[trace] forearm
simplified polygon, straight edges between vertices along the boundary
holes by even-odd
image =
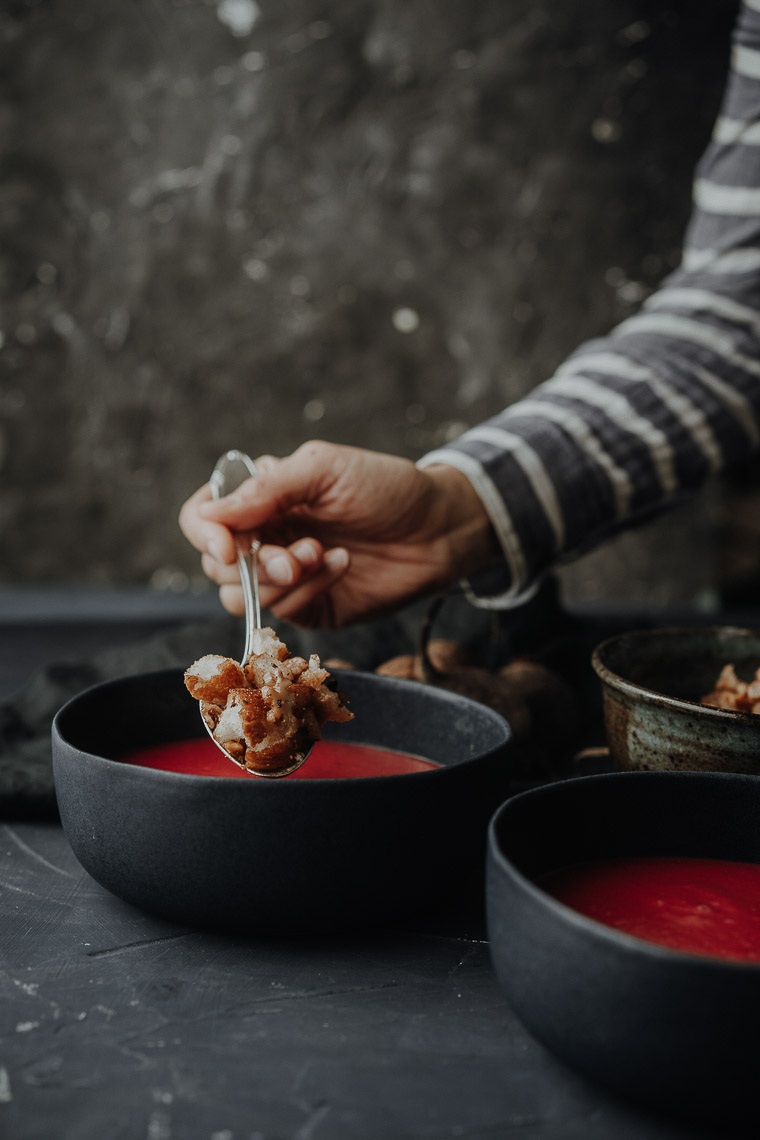
[[[490,604],[516,604],[549,567],[596,544],[688,495],[715,471],[750,454],[758,445],[760,410],[760,11],[746,7],[736,34],[732,74],[713,141],[700,165],[695,186],[695,206],[682,266],[647,303],[642,311],[603,338],[583,346],[546,382],[525,398],[447,447],[425,457],[420,464],[448,463],[465,473],[480,496],[498,535],[510,581],[504,593]]]

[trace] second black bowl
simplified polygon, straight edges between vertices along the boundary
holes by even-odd
[[[651,772],[610,774],[567,781],[515,796],[497,811],[489,831],[487,910],[493,963],[502,987],[518,1015],[541,1042],[572,1067],[620,1095],[681,1116],[740,1121],[759,1112],[756,1089],[760,1050],[760,964],[737,962],[666,949],[598,923],[557,901],[539,885],[543,874],[576,863],[626,856],[686,856],[760,863],[760,778],[740,774]]]
[[[346,779],[226,779],[169,772],[122,763],[117,758],[131,750],[204,735],[196,703],[185,691],[181,670],[173,670],[104,683],[75,697],[58,713],[53,726],[53,754],[56,790],[63,827],[79,861],[98,882],[123,899],[146,910],[183,923],[271,932],[351,927],[390,920],[430,906],[482,861],[488,818],[508,791],[511,732],[503,718],[481,704],[433,687],[365,673],[335,671],[356,718],[345,725],[325,725],[325,737],[372,744],[424,756],[440,764],[435,770],[403,775]]]

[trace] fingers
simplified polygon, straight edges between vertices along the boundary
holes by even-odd
[[[306,626],[335,624],[333,608],[329,592],[345,574],[351,564],[348,552],[342,548],[334,548],[324,553],[318,570],[307,577],[303,577],[297,585],[290,588],[274,585],[260,579],[262,608],[270,610],[275,616],[292,623]],[[241,616],[244,612],[243,596],[236,568],[224,567],[216,571],[223,580],[219,592],[222,605],[231,613]]]
[[[245,481],[236,492],[220,500],[213,500],[208,483],[203,485],[182,506],[179,517],[180,528],[194,547],[223,565],[235,565],[236,555],[233,532],[251,530],[278,513],[283,499],[279,498],[274,487],[267,483],[267,478],[276,476],[285,462],[270,456],[264,456],[256,460],[258,475]],[[297,580],[299,572],[292,559],[287,559],[274,569],[275,579],[282,585]],[[300,563],[304,568],[318,563],[322,551],[312,554],[310,545],[306,545],[301,553],[295,554],[296,563]],[[288,485],[295,502],[299,497],[298,488],[305,486],[301,475],[291,475]],[[293,577],[288,579],[287,564],[291,565]]]
[[[271,585],[275,587],[289,587],[300,581],[305,577],[316,572],[322,563],[324,555],[323,545],[314,539],[306,538],[297,541],[286,548],[271,546],[262,547],[259,553],[260,581],[261,585]]]
[[[284,587],[291,587],[321,567],[324,555],[324,548],[316,539],[300,539],[287,548],[265,545],[260,548],[258,556],[259,585],[275,587],[280,590]],[[206,552],[202,559],[202,566],[207,576],[220,585],[230,584],[234,585],[240,581],[236,563],[231,565],[222,563]]]
[[[206,520],[199,511],[204,504],[211,501],[211,491],[206,483],[192,495],[181,508],[179,522],[181,530],[196,549],[202,552],[206,552],[216,561],[221,564],[233,563],[235,559],[235,548],[231,533],[225,526],[213,520]]]
[[[334,480],[341,461],[338,446],[312,441],[282,460],[267,455],[256,461],[258,475],[246,481],[233,493],[213,502],[208,495],[196,504],[197,513],[204,521],[221,523],[235,530],[256,530],[284,516],[291,508],[302,506],[314,501],[321,491]]]
[[[222,605],[229,613],[241,617],[244,613],[244,601],[242,589],[239,584],[237,586],[233,585],[221,585],[219,591],[219,597]]]
[[[187,538],[202,554],[203,571],[220,586],[220,599],[231,613],[243,612],[236,560],[235,535],[258,531],[268,541],[259,551],[259,576],[262,604],[278,615],[293,620],[296,615],[323,605],[327,590],[344,574],[348,564],[348,553],[340,547],[326,551],[320,541],[308,535],[311,528],[325,522],[320,516],[311,519],[310,507],[323,501],[346,466],[349,449],[312,440],[283,460],[267,454],[256,459],[257,475],[243,483],[233,494],[214,501],[206,484],[187,500],[180,512],[180,527]],[[342,521],[342,510],[336,516]]]
[[[333,548],[325,553],[321,568],[297,587],[286,591],[279,590],[279,594],[272,588],[262,591],[262,605],[278,617],[289,622],[306,626],[319,625],[335,625],[330,591],[346,573],[350,564],[349,552],[342,548]]]

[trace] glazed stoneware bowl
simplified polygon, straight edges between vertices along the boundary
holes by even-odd
[[[760,632],[727,627],[683,629],[656,629],[623,633],[603,642],[593,653],[592,664],[601,682],[606,739],[615,768],[641,770],[714,770],[760,774],[760,715],[701,705],[699,699],[713,689],[722,667],[731,662],[742,680],[751,679],[760,664]]]
[[[497,811],[488,830],[487,914],[493,964],[503,991],[523,1023],[552,1053],[586,1077],[625,1098],[650,1108],[686,1117],[739,1121],[757,1112],[757,1074],[760,1061],[760,964],[738,962],[667,949],[607,927],[562,904],[536,884],[541,875],[575,863],[626,856],[685,856],[760,862],[760,779],[733,773],[609,773],[557,783],[516,795]]]
[[[431,906],[483,859],[488,818],[506,795],[512,737],[506,722],[489,708],[440,689],[372,674],[336,670],[334,674],[356,717],[347,724],[325,726],[325,737],[371,744],[424,756],[441,767],[405,775],[358,778],[293,780],[231,779],[167,772],[120,762],[118,757],[136,749],[205,735],[196,704],[184,689],[182,671],[172,670],[103,683],[77,696],[61,709],[53,724],[53,756],[56,792],[63,828],[82,866],[109,891],[142,909],[185,924],[266,932],[325,930],[387,921]]]

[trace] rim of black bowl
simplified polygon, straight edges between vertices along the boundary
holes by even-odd
[[[436,687],[435,692],[451,703],[475,707],[500,730],[501,739],[495,741],[488,749],[473,756],[465,757],[450,764],[436,764],[431,770],[362,777],[313,777],[291,780],[286,777],[276,779],[261,777],[251,774],[249,779],[179,772],[142,765],[132,765],[117,757],[109,757],[88,751],[71,741],[62,730],[60,722],[65,718],[70,707],[99,690],[114,687],[132,679],[165,676],[175,673],[181,677],[185,670],[178,666],[115,678],[99,682],[70,697],[55,714],[50,731],[69,747],[94,760],[149,774],[148,778],[208,781],[229,784],[234,788],[249,785],[260,787],[269,786],[315,787],[343,785],[370,785],[377,781],[417,779],[458,769],[467,764],[484,759],[510,742],[512,731],[506,719],[488,706],[450,690]],[[415,688],[429,695],[432,686],[414,680],[382,675],[381,683],[392,687]],[[376,678],[377,674],[367,670],[335,670],[331,670],[331,676],[353,674]],[[187,741],[205,738],[205,731],[196,735],[180,738]]]
[[[753,971],[760,969],[760,962],[748,962],[680,950],[639,938],[593,919],[559,901],[518,868],[515,863],[504,854],[496,834],[501,818],[508,813],[515,803],[562,786],[613,780],[642,780],[661,779],[722,781],[727,780],[758,781],[760,777],[745,773],[701,772],[640,772],[629,771],[625,772],[604,773],[567,779],[524,791],[510,798],[497,809],[489,822],[487,840],[489,855],[499,863],[501,869],[510,875],[536,900],[574,925],[624,949],[671,961],[675,959],[691,967]]]
[[[602,682],[627,695],[649,702],[656,700],[658,704],[685,710],[699,709],[702,714],[713,719],[740,721],[748,724],[756,722],[760,731],[760,721],[757,714],[721,708],[685,698],[679,698],[634,682],[611,669],[603,662],[602,655],[609,647],[627,641],[642,641],[653,633],[668,636],[678,636],[722,633],[753,636],[760,639],[760,631],[741,627],[721,626],[699,627],[660,627],[647,630],[634,630],[611,636],[596,646],[592,653],[591,660],[592,667]]]

